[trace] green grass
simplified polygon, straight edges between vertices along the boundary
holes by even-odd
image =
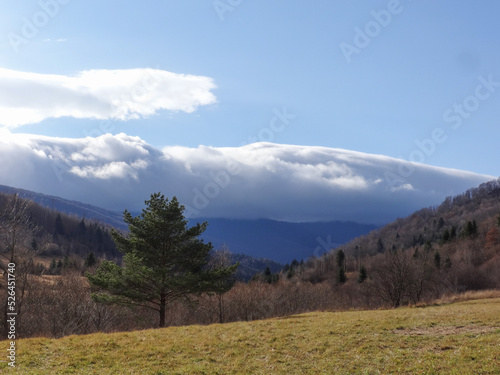
[[[51,339],[39,338],[18,340],[17,369],[8,370],[4,358],[0,358],[0,372],[25,374],[267,374],[500,374],[500,298],[495,298],[419,308],[403,308],[392,310],[333,312],[319,312],[262,321],[233,323],[221,325],[174,327],[161,329],[110,334],[98,334]],[[0,346],[2,353],[8,348],[7,341],[1,341]]]

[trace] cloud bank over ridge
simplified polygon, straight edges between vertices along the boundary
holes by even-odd
[[[71,117],[80,119],[84,118],[126,120],[150,116],[161,110],[192,112],[200,106],[216,103],[216,99],[211,90],[216,88],[212,79],[208,77],[172,73],[164,70],[144,68],[117,70],[89,70],[80,72],[74,76],[30,73],[0,68],[0,125],[13,128],[28,124],[37,123],[49,118]]]
[[[265,218],[290,221],[348,220],[365,223],[381,224],[406,215],[420,208],[440,203],[446,196],[457,194],[495,177],[413,163],[384,156],[322,147],[282,145],[267,143],[256,143],[240,147],[221,148],[202,146],[195,148],[172,146],[156,149],[138,137],[106,134],[96,138],[67,139],[24,134],[14,134],[0,128],[0,184],[32,190],[122,211],[126,209],[138,211],[152,192],[160,191],[168,197],[176,196],[187,208],[187,214],[194,217]]]

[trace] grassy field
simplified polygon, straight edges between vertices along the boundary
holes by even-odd
[[[17,345],[17,368],[8,370],[6,356],[0,359],[0,372],[23,374],[271,374],[500,374],[500,297],[418,308],[403,308],[392,310],[333,312],[318,312],[263,321],[233,323],[221,325],[176,327],[134,332],[66,337],[58,340],[41,338],[18,340]],[[3,353],[7,353],[8,343],[2,340],[0,347]]]

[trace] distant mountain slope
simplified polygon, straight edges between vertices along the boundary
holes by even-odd
[[[420,298],[423,289],[430,293],[459,292],[492,288],[498,288],[500,284],[500,208],[500,178],[476,187],[456,196],[446,198],[441,205],[422,209],[404,218],[400,218],[366,235],[360,236],[329,253],[323,257],[307,264],[307,270],[303,277],[307,280],[325,280],[333,276],[339,251],[343,250],[346,257],[346,268],[348,272],[360,272],[363,265],[366,272],[378,275],[378,282],[388,286],[386,290],[392,292],[397,275],[391,271],[399,272],[404,269],[405,285],[411,285],[413,292],[406,288],[405,297],[416,291],[421,291],[410,298]],[[383,282],[385,275],[391,275]],[[412,278],[413,284],[407,283]]]
[[[314,256],[319,256],[327,251],[356,237],[367,233],[376,228],[374,225],[360,224],[349,222],[337,222],[292,223],[264,219],[258,220],[244,220],[212,218],[208,219],[197,219],[192,221],[207,221],[209,225],[203,236],[205,240],[210,241],[217,247],[227,246],[231,252],[242,253],[258,258],[268,258],[284,264],[289,263],[294,259],[299,261]]]
[[[285,264],[290,262],[294,259],[299,260],[320,255],[329,250],[358,236],[365,234],[376,228],[375,226],[348,222],[317,222],[297,223],[283,222],[265,219],[255,220],[208,218],[197,218],[191,220],[192,223],[205,221],[209,223],[207,231],[201,237],[207,241],[211,241],[216,249],[226,246],[233,253],[244,254],[251,257],[266,259]],[[9,194],[18,194],[23,198],[32,200],[45,207],[81,218],[91,219],[125,230],[129,227],[122,221],[122,214],[114,211],[104,209],[87,204],[16,188],[0,185],[0,191]],[[274,271],[278,266],[266,263],[264,267],[270,265]]]
[[[70,215],[74,215],[80,218],[92,219],[119,229],[127,230],[127,226],[123,221],[123,214],[114,211],[101,208],[80,202],[68,200],[58,197],[12,187],[0,185],[0,191],[9,194],[17,194],[22,198],[31,200],[45,207],[59,211]]]
[[[260,258],[256,258],[243,254],[231,254],[230,263],[232,264],[239,263],[239,266],[236,272],[236,278],[241,281],[245,281],[246,282],[252,279],[252,277],[259,273],[263,273],[266,269],[268,267],[272,273],[279,273],[283,269],[283,265],[279,263],[269,259]]]
[[[1,234],[0,243],[5,240],[5,236],[9,237],[10,220],[12,220],[12,213],[13,193],[17,194],[19,202],[26,202],[25,209],[32,225],[38,228],[32,232],[23,224],[16,226],[17,235],[20,240],[17,246],[30,250],[37,250],[39,256],[46,258],[64,257],[67,266],[70,257],[80,258],[74,265],[78,268],[83,263],[83,259],[92,252],[95,257],[104,257],[108,259],[118,259],[122,256],[117,250],[110,233],[110,225],[89,217],[82,218],[73,211],[69,214],[56,208],[56,203],[60,208],[64,202],[55,197],[39,196],[35,193],[24,191],[3,186],[0,192],[0,223]],[[37,202],[41,199],[50,199],[54,201],[54,208],[45,206]],[[37,272],[41,273],[47,271],[42,264]],[[22,207],[22,203],[18,206],[16,202],[17,207]],[[50,272],[56,271],[52,268]],[[1,251],[6,250],[2,247]]]
[[[499,179],[484,183],[461,194],[447,198],[439,206],[424,208],[407,217],[398,219],[367,235],[356,238],[345,245],[344,249],[353,254],[357,251],[361,253],[374,254],[395,248],[411,248],[428,244],[443,247],[448,244],[460,242],[463,237],[467,237],[464,233],[469,222],[476,222],[478,238],[485,239],[489,230],[500,228],[500,177]]]

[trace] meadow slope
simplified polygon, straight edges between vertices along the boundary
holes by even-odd
[[[121,333],[65,337],[60,339],[32,338],[17,341],[17,368],[7,369],[6,358],[0,358],[0,372],[22,374],[296,374],[500,374],[500,297],[416,308],[403,308],[388,310],[333,312],[316,312],[261,321],[229,323],[206,326],[189,326]],[[5,354],[8,347],[7,341],[1,341],[0,346]]]

